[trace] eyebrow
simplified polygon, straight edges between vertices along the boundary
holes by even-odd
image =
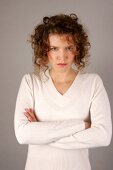
[[[51,45],[48,47],[53,47],[58,48],[58,46]],[[68,47],[75,47],[75,45],[67,45],[69,46],[65,46]]]

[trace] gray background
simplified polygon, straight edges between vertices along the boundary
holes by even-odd
[[[14,133],[13,123],[14,113],[16,98],[21,79],[24,73],[29,72],[33,70],[32,61],[32,52],[31,47],[27,40],[35,25],[46,15],[53,15],[59,13],[65,13],[69,14],[73,12],[77,14],[80,19],[87,29],[89,34],[90,41],[92,46],[90,51],[91,55],[90,64],[87,71],[98,73],[102,78],[105,86],[108,93],[111,105],[111,110],[113,107],[113,79],[113,70],[113,0],[59,0],[55,1],[49,0],[8,0],[0,0],[0,91],[0,133],[0,170],[23,170],[24,168],[27,152],[27,145],[19,145],[16,140]],[[111,146],[92,149],[90,151],[90,157],[92,166],[92,170],[112,170],[113,166],[113,140],[110,145]]]

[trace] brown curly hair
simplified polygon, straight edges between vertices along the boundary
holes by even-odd
[[[46,68],[47,70],[48,66],[48,61],[47,52],[49,48],[49,35],[52,34],[58,34],[62,35],[64,34],[71,35],[73,38],[76,44],[77,52],[74,62],[78,69],[79,70],[83,69],[87,63],[88,61],[89,54],[89,50],[90,44],[88,39],[88,35],[87,35],[85,30],[82,25],[78,22],[78,18],[76,14],[64,15],[66,14],[58,14],[60,15],[56,15],[49,17],[45,17],[43,18],[43,22],[35,27],[34,31],[31,35],[31,40],[30,40],[32,47],[34,51],[33,61],[34,67],[34,72],[40,73],[39,72],[39,71],[42,67],[42,69]]]

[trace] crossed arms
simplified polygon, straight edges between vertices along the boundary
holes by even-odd
[[[94,97],[93,97],[90,109],[91,119],[91,124],[82,120],[73,119],[65,120],[41,122],[37,120],[32,120],[33,113],[31,113],[32,115],[29,120],[29,117],[26,111],[26,115],[24,114],[25,108],[32,108],[33,104],[33,99],[31,87],[29,83],[28,82],[29,75],[25,75],[22,80],[20,88],[18,93],[15,110],[15,119],[14,117],[15,132],[18,142],[22,144],[44,145],[46,144],[55,147],[66,149],[89,148],[93,147],[106,146],[110,144],[112,132],[111,118],[111,114],[109,102],[106,92],[100,79],[99,81],[99,85]]]

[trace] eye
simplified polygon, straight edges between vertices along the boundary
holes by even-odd
[[[73,51],[74,49],[74,47],[67,47],[66,49],[69,51]]]
[[[56,47],[52,47],[51,46],[50,51],[57,51],[59,49]]]

